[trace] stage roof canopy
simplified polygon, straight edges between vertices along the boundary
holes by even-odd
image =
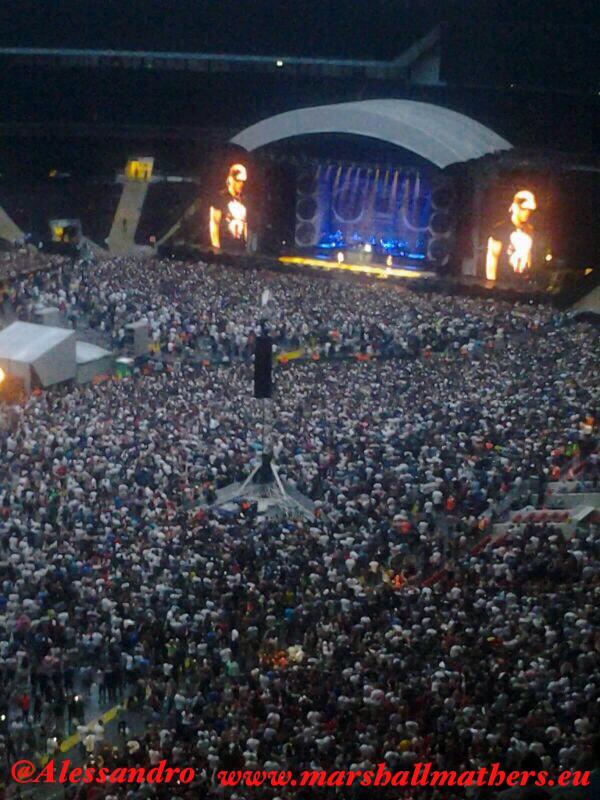
[[[232,143],[252,151],[275,141],[301,135],[325,133],[342,133],[366,136],[386,141],[415,153],[442,168],[454,163],[466,161],[491,153],[512,148],[510,144],[491,130],[469,117],[441,106],[401,99],[383,99],[353,102],[305,108],[287,112],[268,118],[245,129],[232,139]]]

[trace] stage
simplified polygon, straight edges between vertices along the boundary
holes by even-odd
[[[470,296],[512,302],[552,304],[560,308],[565,306],[561,291],[550,291],[547,280],[532,280],[530,276],[518,276],[512,279],[488,280],[483,277],[459,275],[432,269],[430,264],[424,269],[407,265],[388,266],[384,265],[331,261],[315,258],[310,255],[286,254],[278,256],[255,254],[217,254],[206,248],[190,246],[167,247],[163,246],[158,254],[163,257],[189,261],[201,260],[206,263],[220,264],[227,268],[243,270],[265,269],[280,272],[312,275],[314,279],[331,280],[337,275],[348,280],[361,280],[370,277],[375,280],[386,279],[399,287],[403,285],[417,292]]]
[[[394,278],[413,279],[419,278],[424,279],[429,279],[438,277],[435,271],[420,268],[407,265],[402,266],[398,265],[389,266],[385,264],[377,264],[353,263],[353,261],[340,261],[336,259],[331,260],[321,257],[316,257],[312,255],[285,255],[278,258],[282,264],[303,267],[315,268],[328,272],[335,270],[346,272],[367,274],[382,279]]]

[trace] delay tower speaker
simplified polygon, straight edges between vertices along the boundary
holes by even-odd
[[[255,353],[254,376],[254,396],[258,399],[266,399],[272,397],[272,343],[270,336],[262,335],[256,338]]]

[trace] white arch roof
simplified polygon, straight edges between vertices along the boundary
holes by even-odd
[[[437,105],[402,99],[383,99],[352,102],[304,108],[275,115],[245,129],[232,139],[232,143],[251,151],[275,141],[300,135],[322,133],[346,133],[367,136],[386,141],[418,154],[441,168],[453,163],[465,161],[512,147],[509,143],[489,129],[467,116]]]

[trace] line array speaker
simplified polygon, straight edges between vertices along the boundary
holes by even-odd
[[[255,351],[254,376],[254,398],[261,399],[271,398],[273,389],[272,380],[272,341],[270,336],[262,335],[256,338]]]

